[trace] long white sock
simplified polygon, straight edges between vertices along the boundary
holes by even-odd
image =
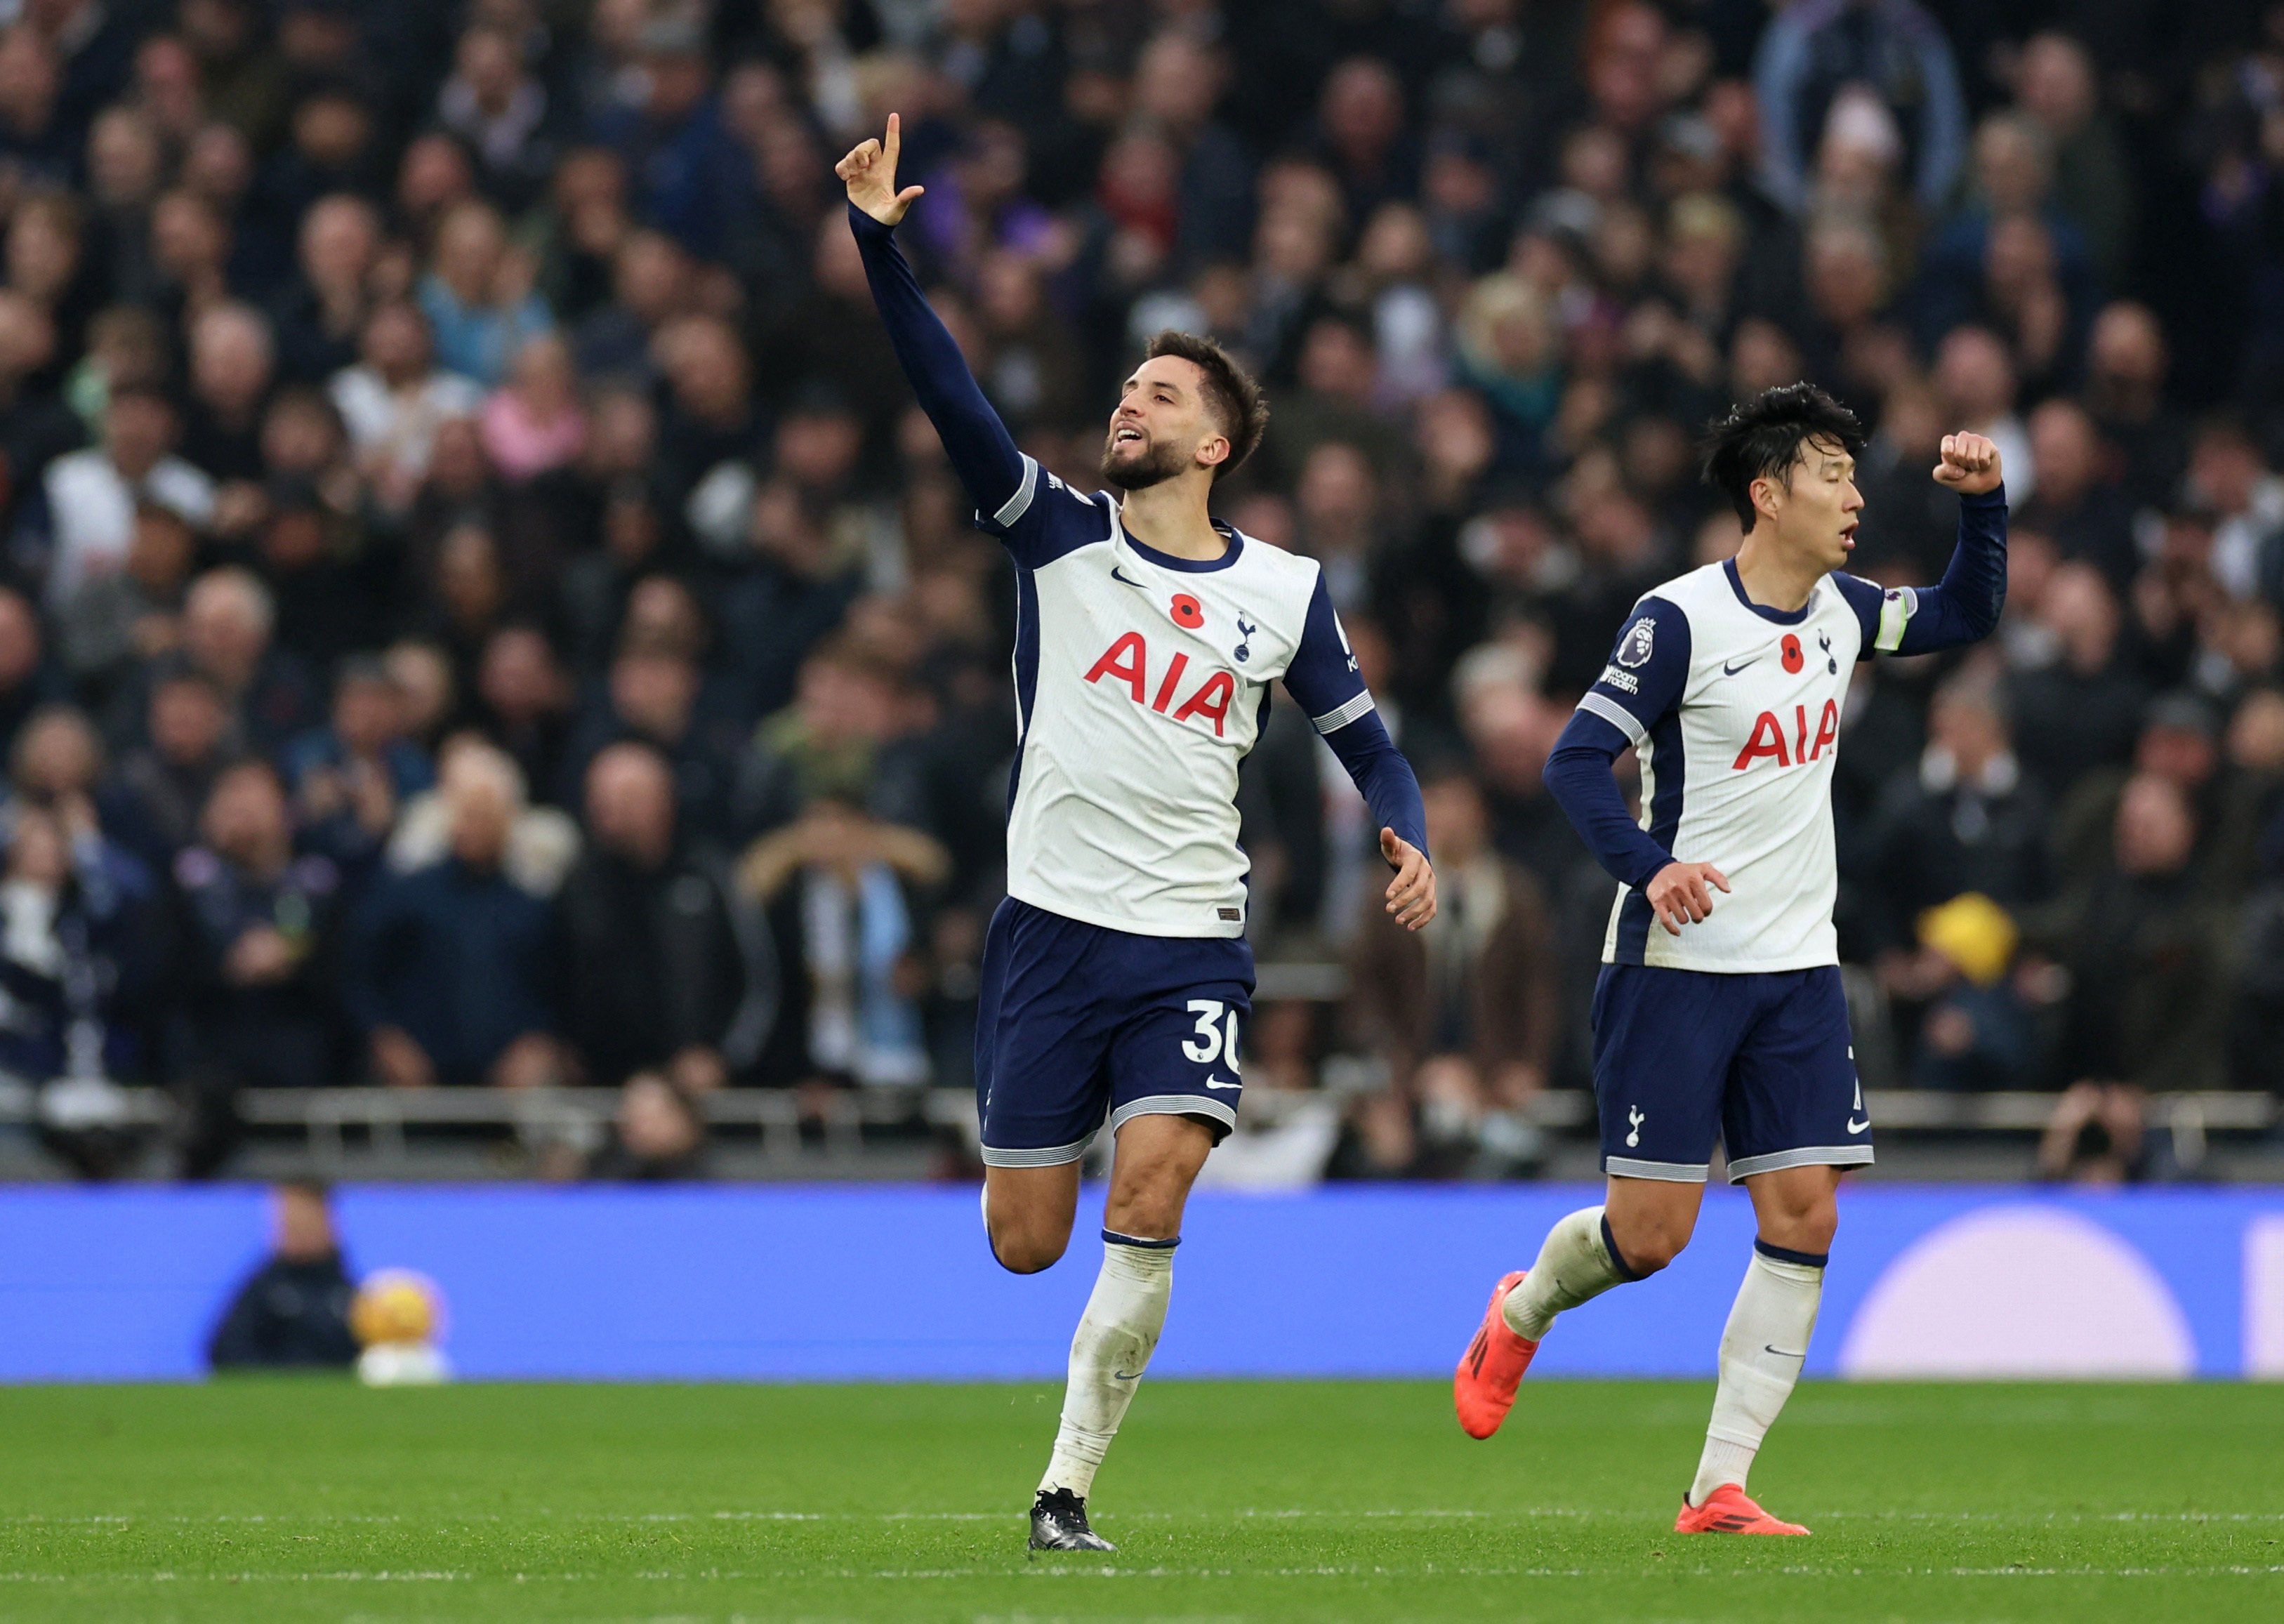
[[[1719,1380],[1703,1452],[1688,1498],[1694,1506],[1725,1482],[1744,1487],[1755,1455],[1798,1380],[1819,1310],[1826,1260],[1823,1256],[1787,1251],[1758,1242],[1725,1329],[1719,1353]]]
[[[1105,1230],[1102,1268],[1071,1345],[1066,1395],[1055,1444],[1039,1489],[1067,1488],[1084,1499],[1160,1338],[1169,1301],[1174,1248],[1179,1240],[1141,1240]]]
[[[1610,1238],[1603,1206],[1597,1206],[1569,1214],[1552,1227],[1527,1277],[1507,1295],[1502,1308],[1503,1318],[1514,1332],[1534,1341],[1543,1337],[1559,1312],[1579,1305],[1617,1284],[1639,1277],[1625,1268]]]

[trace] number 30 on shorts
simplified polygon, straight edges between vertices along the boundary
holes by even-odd
[[[1220,1000],[1189,999],[1186,1008],[1195,1018],[1195,1039],[1185,1039],[1181,1045],[1184,1055],[1194,1064],[1209,1065],[1218,1060],[1225,1062],[1233,1073],[1241,1070],[1239,1056],[1239,1011]]]

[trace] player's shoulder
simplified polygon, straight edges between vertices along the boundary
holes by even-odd
[[[1695,568],[1649,589],[1638,602],[1637,609],[1654,612],[1671,611],[1686,617],[1699,614],[1721,602],[1729,593],[1723,565],[1717,563]]]
[[[1224,527],[1239,553],[1232,566],[1232,574],[1241,574],[1248,586],[1264,584],[1305,608],[1323,575],[1318,560]]]

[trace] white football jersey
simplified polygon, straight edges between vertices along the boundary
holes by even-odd
[[[1005,539],[1017,566],[1020,599],[1014,660],[1019,738],[1008,831],[1008,893],[1024,902],[1081,921],[1142,935],[1235,938],[1245,932],[1248,861],[1239,847],[1238,773],[1267,713],[1270,684],[1282,678],[1323,734],[1348,725],[1373,708],[1314,562],[1218,526],[1230,545],[1218,560],[1174,558],[1126,535],[1115,496],[1077,493],[1025,457],[1021,487],[997,512],[977,515],[981,527]]]
[[[1730,882],[1730,894],[1715,893],[1711,917],[1670,935],[1634,886],[1622,886],[1606,934],[1604,962],[1734,972],[1782,971],[1836,964],[1836,866],[1830,795],[1846,691],[1870,621],[1882,647],[1892,647],[1912,610],[1911,597],[1835,574],[1819,582],[1803,610],[1789,614],[1750,603],[1732,562],[1705,566],[1659,587],[1639,602],[1605,671],[1578,707],[1614,724],[1636,746],[1642,779],[1641,827],[1678,861],[1711,863]]]

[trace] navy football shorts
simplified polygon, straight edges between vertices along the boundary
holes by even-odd
[[[983,956],[976,1042],[976,1071],[983,1159],[989,1167],[1053,1166],[1077,1160],[1105,1121],[1114,1132],[1136,1115],[1177,1114],[1205,1120],[1217,1142],[1233,1128],[1241,1091],[1238,1051],[1255,979],[1251,947],[1242,939],[1154,938],[1085,924],[1010,898],[1001,903],[989,925]]]
[[[1704,1183],[1717,1136],[1725,1146],[1731,1181],[1798,1165],[1866,1165],[1873,1160],[1871,1128],[1856,1072],[1842,980],[1836,965],[1777,972],[1729,973],[1607,964],[1599,977],[1592,1009],[1594,1080],[1606,1173],[1671,1182]]]

